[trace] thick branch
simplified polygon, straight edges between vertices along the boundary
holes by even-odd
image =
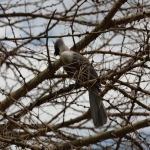
[[[149,126],[150,122],[150,118],[148,119],[146,119],[130,125],[114,130],[102,133],[92,136],[91,136],[84,138],[76,140],[73,141],[69,143],[65,143],[60,146],[58,146],[54,148],[52,149],[54,150],[66,149],[65,150],[72,148],[70,147],[78,147],[85,146],[90,144],[94,144],[94,143],[110,139],[115,138],[122,137],[129,133],[133,132],[141,128],[144,128]]]
[[[11,105],[19,99],[24,96],[30,91],[35,88],[38,84],[42,83],[45,79],[51,78],[56,70],[60,68],[58,67],[61,67],[62,63],[60,58],[59,60],[58,60],[55,62],[54,63],[52,66],[51,70],[50,71],[47,69],[46,69],[42,72],[40,73],[35,77],[28,82],[20,88],[18,89],[14,92],[10,93],[11,94],[6,97],[8,98],[5,98],[5,99],[1,101],[0,106],[0,111],[4,111]]]
[[[122,5],[123,4],[127,1],[125,0],[118,0],[114,5],[107,15],[100,24],[101,25],[96,26],[95,29],[94,29],[90,32],[94,32],[103,31],[108,27],[110,23],[112,18],[113,18],[115,14]],[[76,50],[78,51],[83,49],[84,48],[90,43],[97,38],[100,34],[90,34],[88,35],[77,43],[76,45],[72,47],[72,50]]]

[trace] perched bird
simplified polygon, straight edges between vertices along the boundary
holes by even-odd
[[[58,39],[55,43],[54,46],[55,50],[54,54],[55,56],[59,55],[61,60],[62,60],[64,66],[64,70],[66,71],[68,75],[76,79],[77,83],[78,81],[79,83],[98,78],[98,76],[95,70],[90,63],[89,60],[80,54],[76,52],[70,50],[64,43],[62,39]],[[95,82],[97,83],[90,85],[88,85],[89,96],[90,104],[91,114],[95,127],[103,126],[107,121],[107,114],[105,108],[103,104],[102,99],[100,96],[100,83]]]

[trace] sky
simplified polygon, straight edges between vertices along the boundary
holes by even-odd
[[[39,25],[43,24],[43,26],[41,27],[34,28],[30,31],[33,35],[37,35],[41,32],[45,30],[47,23],[48,25],[48,20],[39,18],[35,19],[33,20],[35,21],[17,23],[19,27]],[[66,23],[65,27],[64,24],[56,26],[53,30],[49,31],[49,35],[53,36],[56,35],[61,35],[65,34],[69,32],[71,33],[71,31],[68,24]],[[29,6],[26,8],[23,7],[13,8],[8,9],[5,13],[20,12],[26,12],[30,13],[37,7],[33,6]],[[0,34],[0,38],[7,37],[13,37],[13,35],[10,27],[8,26],[6,27],[0,27]],[[3,1],[2,4],[4,7],[6,3],[14,4],[20,4],[24,2],[28,3],[31,0],[27,1],[12,0],[10,1]],[[24,33],[20,29],[14,28],[15,36],[17,37],[21,37],[28,36]],[[65,43],[69,48],[73,45],[73,41],[71,37],[66,37],[68,38],[63,38]],[[26,46],[36,51],[37,53],[43,51],[46,53],[46,49],[42,50],[40,48],[42,47],[36,47],[30,44]],[[65,8],[61,5],[57,6],[52,6],[50,11],[52,12],[56,9],[58,10],[55,12],[61,12]],[[55,39],[49,39],[49,45],[51,54],[53,57],[53,52],[54,50],[53,45],[53,41],[57,40]],[[20,84],[16,86],[14,81],[8,79],[8,81],[10,85],[8,86],[14,86],[13,91],[21,86]],[[94,48],[96,48],[99,43],[99,42],[104,43],[103,37],[101,35],[95,42]],[[85,28],[82,26],[78,27],[80,28],[75,27],[80,31],[90,31],[94,28],[90,27]],[[40,68],[41,71],[45,69],[47,66],[47,64],[40,64],[36,61],[34,65],[38,66],[42,66]],[[67,8],[68,7],[69,8],[74,2],[69,0],[65,0],[64,2]],[[112,39],[112,44],[116,42],[122,42],[122,37],[118,36],[118,37],[113,40]],[[47,2],[39,4],[43,7],[50,5],[52,5],[49,3],[53,2],[54,4],[54,1],[49,1]],[[29,74],[30,73],[23,69],[20,70],[24,76],[25,77],[29,75]],[[9,45],[11,50],[11,47],[15,47],[15,43],[6,41],[8,42],[2,41]],[[116,63],[110,64],[110,70],[114,68],[118,65],[117,61]],[[98,55],[94,57],[95,62],[99,62],[101,58],[99,55]],[[120,50],[120,46],[115,49],[111,46],[107,46],[106,48],[115,50],[116,51]],[[11,70],[7,69],[7,75],[13,78]],[[0,77],[1,83],[1,87],[5,87],[5,81],[1,78]],[[5,66],[1,68],[0,69],[0,73],[5,73]],[[15,19],[18,20],[21,18],[11,18],[11,22],[15,21]],[[0,94],[0,100],[3,100],[5,96],[4,96]],[[45,119],[48,117],[44,115],[46,114],[42,114],[41,117]],[[81,135],[82,134],[88,135],[90,133],[86,133],[83,131],[81,131]],[[28,79],[28,81],[34,77],[32,74]],[[23,104],[25,105],[29,103],[28,99],[25,100],[27,101]],[[77,42],[81,39],[76,37],[75,40]],[[60,108],[56,109],[53,110],[56,112],[62,108]],[[47,13],[45,9],[40,13]],[[118,15],[114,16],[117,18],[121,15],[123,14],[119,14]],[[88,1],[86,6],[90,5],[90,1]],[[2,18],[2,21],[7,21],[7,19]],[[86,97],[87,99],[88,95],[86,92],[85,99]],[[0,14],[4,13],[1,9]],[[50,107],[45,107],[46,110],[50,109],[48,108]],[[82,19],[86,19],[90,16],[88,16]],[[126,81],[125,77],[121,79]],[[148,128],[143,130],[147,132]],[[105,34],[105,36],[109,36],[109,34]],[[2,22],[0,22],[0,26],[2,25]],[[70,117],[74,116],[72,113]],[[124,39],[127,41],[128,43],[128,39]],[[36,113],[39,110],[35,110]],[[88,124],[92,125],[91,122]],[[100,18],[104,16],[99,16]],[[56,3],[59,1],[55,1]],[[43,40],[44,44],[45,40]],[[26,60],[22,60],[20,61],[24,61]],[[12,109],[14,108],[10,108],[10,110]],[[69,132],[73,132],[75,131],[71,131]],[[109,5],[108,8],[109,10]],[[114,59],[116,58],[111,58]]]

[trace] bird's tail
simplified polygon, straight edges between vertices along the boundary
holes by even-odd
[[[100,98],[98,89],[94,86],[92,86],[91,88],[90,86],[89,96],[90,104],[91,114],[95,127],[103,126],[107,121],[107,115],[106,110],[104,106],[101,98]]]

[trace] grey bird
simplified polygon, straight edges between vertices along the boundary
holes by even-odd
[[[76,52],[70,50],[64,43],[62,39],[59,39],[55,42],[54,46],[55,50],[54,54],[55,56],[59,55],[63,63],[64,69],[70,77],[71,77],[75,78],[78,83],[79,81],[79,83],[98,78],[98,76],[95,70],[90,63],[89,60],[80,54]],[[88,84],[89,97],[91,114],[95,127],[99,127],[104,125],[107,121],[107,115],[106,110],[103,104],[102,99],[100,96],[100,83],[96,82],[95,84],[89,85]]]

